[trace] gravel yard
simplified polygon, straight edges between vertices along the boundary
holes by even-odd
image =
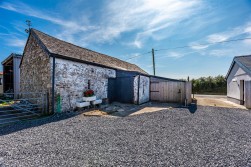
[[[227,96],[225,95],[201,95],[195,94],[195,96],[194,96],[197,101],[197,105],[206,106],[214,106],[218,107],[235,108],[246,109],[245,106],[234,103],[228,100],[227,101]]]
[[[191,113],[188,109],[180,108],[124,117],[86,117],[82,115],[70,116],[63,115],[45,119],[0,128],[0,166],[42,166],[251,166],[251,112],[246,110],[236,109],[199,106],[195,113]]]

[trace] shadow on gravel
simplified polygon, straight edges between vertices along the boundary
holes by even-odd
[[[29,120],[25,120],[17,122],[12,124],[0,126],[0,136],[5,135],[16,132],[22,130],[30,128],[39,126],[50,123],[59,121],[73,117],[79,115],[76,113],[71,113],[65,114],[66,113],[62,114],[57,114],[49,116],[36,119]]]
[[[188,108],[188,109],[190,112],[191,113],[195,113],[197,110],[197,105],[195,104],[191,104]]]

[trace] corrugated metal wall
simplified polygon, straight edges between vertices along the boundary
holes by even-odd
[[[14,78],[13,78],[14,80],[13,82],[14,86],[13,84],[14,88],[14,93],[16,93],[20,92],[20,68],[19,68],[21,60],[21,57],[14,57],[13,60],[13,70],[14,74],[13,72]]]

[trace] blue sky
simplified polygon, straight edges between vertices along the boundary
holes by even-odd
[[[166,49],[155,52],[156,66],[156,75],[178,79],[187,77],[196,78],[203,76],[208,76],[225,75],[229,67],[234,56],[251,54],[251,40],[247,40],[235,42],[210,45],[196,46],[192,46],[198,44],[203,44],[228,40],[251,37],[251,0],[240,0],[236,1],[230,0],[188,0],[103,0],[74,0],[71,1],[67,0],[26,0],[22,1],[14,0],[1,0],[0,5],[0,41],[1,45],[0,56],[1,61],[12,52],[18,53],[22,53],[28,35],[23,31],[27,28],[25,20],[31,20],[32,27],[63,40],[106,54],[119,58],[138,65],[149,73],[152,73],[152,60],[151,53],[141,54],[151,51],[152,48],[157,49]],[[191,46],[183,49],[169,49],[185,45]],[[128,59],[135,56],[139,56],[132,59]]]

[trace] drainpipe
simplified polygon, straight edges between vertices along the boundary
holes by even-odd
[[[54,87],[55,83],[55,56],[53,53],[53,62],[52,77],[52,100],[51,98],[52,102],[52,111],[53,115],[54,113],[55,107],[54,109],[55,105],[55,85]]]

